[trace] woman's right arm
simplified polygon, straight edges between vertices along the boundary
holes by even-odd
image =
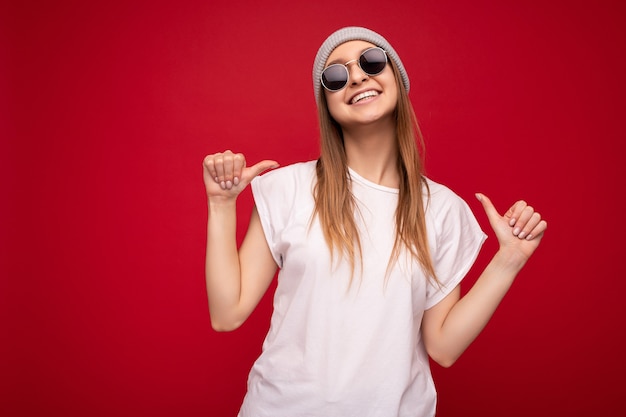
[[[277,267],[265,239],[258,213],[255,208],[252,213],[246,236],[238,250],[236,240],[236,198],[254,178],[265,170],[279,166],[275,161],[266,160],[248,168],[242,155],[227,151],[207,156],[203,163],[203,174],[208,203],[206,262],[205,273],[211,322],[214,329],[220,331],[229,331],[238,328],[248,317],[254,309],[269,286],[276,271]]]

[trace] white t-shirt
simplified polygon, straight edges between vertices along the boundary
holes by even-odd
[[[441,288],[429,282],[416,262],[404,255],[387,276],[387,268],[395,237],[395,214],[399,190],[372,183],[351,170],[352,188],[358,207],[356,218],[361,240],[363,269],[356,260],[356,270],[350,284],[350,264],[336,253],[331,265],[331,256],[318,221],[311,222],[314,205],[312,190],[316,180],[315,161],[286,166],[258,177],[252,182],[253,194],[270,250],[280,268],[270,328],[263,345],[263,352],[253,366],[248,379],[248,390],[240,411],[239,417],[412,417],[433,416],[435,412],[436,394],[420,329],[423,312],[443,299],[463,278],[475,260],[485,237],[466,203],[447,188],[429,180],[430,200],[425,199],[426,219],[431,254]]]

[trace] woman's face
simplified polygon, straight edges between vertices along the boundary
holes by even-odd
[[[356,40],[344,43],[338,46],[330,55],[324,67],[334,63],[344,64],[353,60],[347,67],[349,77],[347,86],[341,90],[334,92],[323,89],[331,116],[345,129],[353,126],[369,124],[393,116],[398,101],[398,91],[391,66],[388,62],[381,74],[373,76],[367,75],[359,66],[357,61],[362,52],[367,49],[376,46],[368,42]]]

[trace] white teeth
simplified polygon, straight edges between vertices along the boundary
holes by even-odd
[[[367,98],[379,95],[378,94],[378,92],[371,90],[373,91],[368,91],[361,93],[357,95],[351,100],[351,104],[354,104],[366,98]]]

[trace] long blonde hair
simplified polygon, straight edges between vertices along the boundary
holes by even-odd
[[[429,251],[423,199],[423,192],[430,193],[423,172],[423,165],[418,147],[423,148],[424,144],[414,111],[394,61],[389,59],[399,93],[395,112],[398,153],[397,167],[400,178],[398,204],[395,215],[396,237],[387,269],[388,273],[404,248],[417,260],[428,278],[438,282]],[[316,165],[317,182],[314,191],[315,208],[314,214],[319,220],[332,257],[338,248],[340,256],[347,256],[354,274],[357,253],[362,268],[360,239],[355,219],[356,203],[351,191],[347,161],[341,127],[330,115],[324,93],[322,91],[318,107],[318,115],[320,127],[320,156]]]

